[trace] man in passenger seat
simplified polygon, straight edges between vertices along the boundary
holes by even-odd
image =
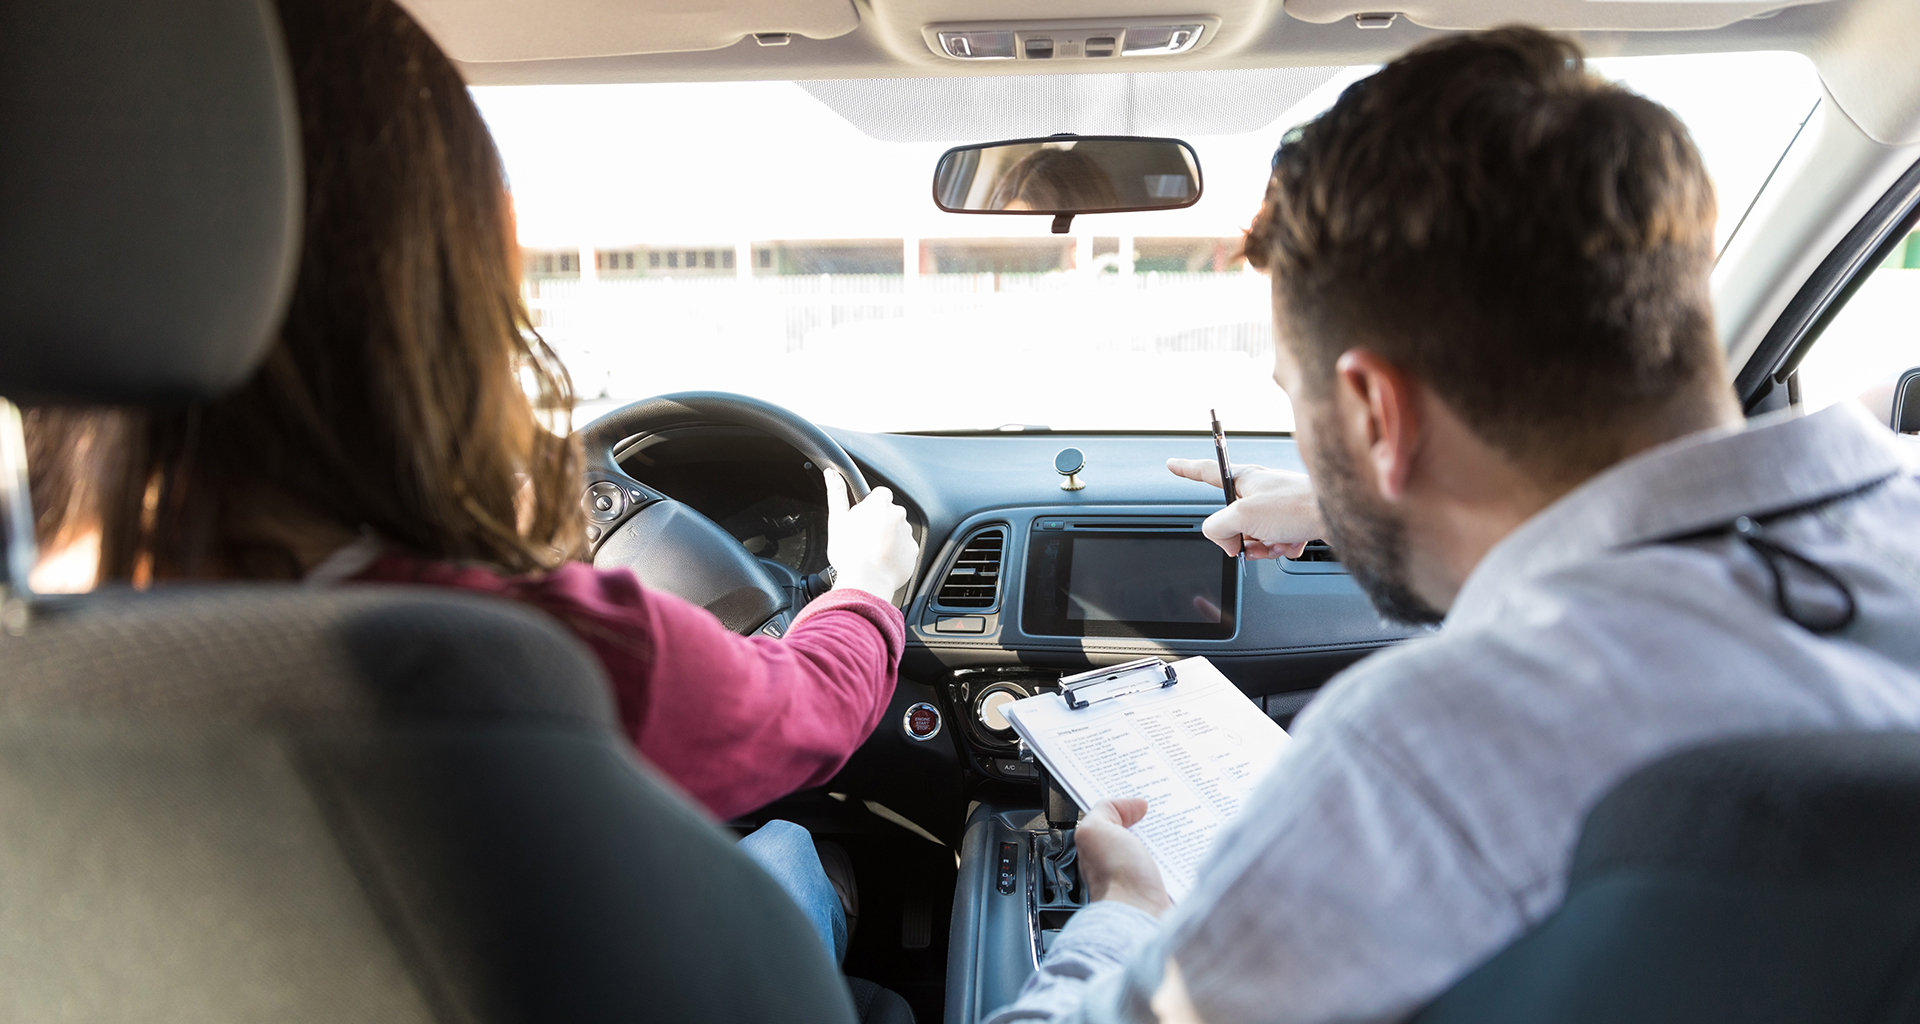
[[[1324,534],[1383,614],[1445,628],[1365,660],[1334,679],[1295,724],[1292,743],[1212,853],[1191,896],[1171,908],[1151,859],[1124,826],[1153,811],[1138,801],[1096,807],[1079,829],[1079,860],[1095,902],[1071,920],[1018,1000],[990,1020],[1387,1021],[1405,1018],[1557,907],[1581,818],[1629,771],[1678,749],[1741,734],[1920,729],[1920,483],[1910,454],[1852,402],[1809,416],[1743,422],[1716,339],[1708,290],[1715,216],[1711,186],[1687,132],[1666,109],[1586,73],[1574,44],[1533,30],[1507,29],[1428,43],[1349,89],[1326,115],[1285,138],[1246,250],[1274,279],[1276,378],[1292,399],[1310,480],[1248,468],[1239,501],[1209,520],[1208,535],[1260,557]],[[1179,461],[1174,472],[1212,481],[1210,469]]]

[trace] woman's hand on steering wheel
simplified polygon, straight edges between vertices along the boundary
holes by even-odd
[[[828,533],[828,558],[835,571],[834,589],[858,589],[890,602],[894,593],[910,579],[918,560],[918,550],[903,507],[895,503],[888,487],[875,487],[867,497],[851,506],[848,487],[842,476],[833,469],[823,469],[829,514]]]

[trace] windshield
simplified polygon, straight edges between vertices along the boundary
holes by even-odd
[[[1239,259],[1240,234],[1261,201],[1272,151],[1285,130],[1319,113],[1370,67],[813,83],[772,82],[475,88],[474,94],[498,140],[512,185],[530,304],[539,331],[568,365],[583,403],[579,421],[626,401],[678,390],[729,390],[773,401],[819,423],[869,431],[1054,430],[1204,430],[1212,408],[1231,432],[1292,430],[1292,410],[1269,376],[1272,346],[1267,281]],[[1197,151],[1205,181],[1201,200],[1187,209],[1077,217],[1066,234],[1051,234],[1051,217],[944,214],[931,201],[932,168],[948,146],[1063,130],[1180,136]],[[1758,53],[1594,60],[1594,68],[1673,108],[1691,128],[1718,188],[1723,244],[1814,106],[1819,84],[1802,56]]]

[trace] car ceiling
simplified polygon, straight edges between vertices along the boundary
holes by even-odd
[[[782,80],[889,79],[1056,75],[1093,72],[1094,61],[956,60],[934,52],[927,39],[932,26],[1022,26],[1147,18],[1201,18],[1218,23],[1194,50],[1182,54],[1105,58],[1096,65],[1102,73],[1297,68],[1378,63],[1442,32],[1522,22],[1574,33],[1593,56],[1779,49],[1811,55],[1840,107],[1882,145],[1920,141],[1920,64],[1903,51],[1920,33],[1920,5],[1906,0],[1201,0],[821,0],[403,0],[478,85]],[[1396,12],[1387,27],[1360,28],[1358,13]]]
[[[1552,29],[1621,35],[1605,49],[1745,49],[1818,35],[1850,0],[1323,0],[1022,0],[446,0],[403,0],[478,84],[587,81],[778,80],[1054,73],[1090,70],[1086,61],[959,61],[932,52],[924,31],[930,26],[1118,20],[1147,17],[1199,17],[1219,23],[1194,50],[1181,55],[1106,58],[1099,70],[1142,71],[1298,66],[1376,62],[1435,30],[1473,29],[1521,21]],[[1355,14],[1397,12],[1386,28],[1360,28]],[[782,45],[762,45],[755,35],[783,34]]]

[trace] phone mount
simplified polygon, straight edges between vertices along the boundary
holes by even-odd
[[[1085,461],[1083,452],[1079,448],[1070,447],[1061,450],[1056,456],[1055,463],[1056,472],[1065,477],[1061,484],[1061,490],[1076,491],[1083,489],[1085,485],[1077,475],[1084,469]]]

